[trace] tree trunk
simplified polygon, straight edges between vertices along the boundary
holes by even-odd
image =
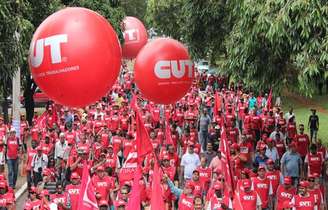
[[[2,103],[2,108],[3,112],[4,122],[6,125],[9,121],[9,117],[8,108],[9,108],[8,99],[7,100],[8,96],[7,93],[4,93],[4,101]]]
[[[34,112],[35,105],[33,96],[36,88],[36,86],[32,83],[35,83],[31,80],[33,79],[28,79],[26,86],[24,90],[24,99],[26,114],[26,118],[30,126],[33,122]],[[33,87],[34,85],[35,87]]]

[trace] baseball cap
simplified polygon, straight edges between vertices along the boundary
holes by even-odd
[[[219,190],[223,189],[223,187],[221,183],[216,183],[213,188],[215,189],[213,190]]]
[[[187,182],[185,186],[186,188],[190,188],[190,189],[194,190],[195,187],[194,186],[191,182]]]
[[[16,132],[15,128],[11,128],[10,131],[11,132]]]
[[[194,142],[190,141],[188,142],[188,146],[194,146]]]
[[[196,173],[196,171],[199,175],[199,171],[200,170],[197,169],[193,170],[193,173]]]
[[[42,151],[42,148],[43,147],[39,146],[35,149],[38,151]]]
[[[165,160],[169,160],[170,159],[168,155],[163,155],[163,158],[161,159]]]
[[[108,206],[108,202],[105,200],[100,200],[98,205],[100,206],[98,207],[103,206]]]
[[[78,173],[74,172],[71,174],[71,179],[80,179],[80,175]]]
[[[102,166],[98,166],[97,169],[97,171],[104,171],[104,167]]]
[[[267,138],[266,141],[268,143],[272,143],[273,141],[273,139],[271,138]]]
[[[0,184],[0,188],[6,188],[7,186],[6,182],[5,181],[1,181]]]
[[[231,148],[234,148],[232,149],[238,150],[239,149],[239,145],[237,143],[233,143],[231,146]]]
[[[265,165],[261,165],[263,164],[259,165],[258,170],[263,170],[261,169],[265,170],[265,168],[266,170]]]
[[[299,187],[304,187],[305,188],[309,187],[309,182],[307,181],[301,181],[299,185],[301,186]]]
[[[44,196],[48,196],[49,195],[49,191],[45,189],[43,190],[42,190],[41,194]]]
[[[252,184],[251,181],[252,180],[246,179],[245,179],[242,184],[243,184],[243,187],[246,188],[250,188]]]
[[[270,158],[265,162],[268,164],[274,164],[274,161]]]
[[[126,202],[123,200],[118,200],[115,205],[117,207],[121,207],[126,205]]]
[[[292,184],[292,180],[291,177],[284,177],[284,184],[288,185]]]

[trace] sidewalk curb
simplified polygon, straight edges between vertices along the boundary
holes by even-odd
[[[27,189],[27,183],[25,182],[23,186],[15,193],[15,197],[17,201],[20,197],[20,196],[24,194],[24,193]]]

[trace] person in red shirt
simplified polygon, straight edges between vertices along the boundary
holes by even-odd
[[[283,210],[284,208],[284,204],[287,200],[289,203],[296,194],[296,188],[292,185],[292,181],[291,177],[285,177],[283,181],[284,181],[284,183],[279,185],[276,192],[276,200],[275,207],[276,205],[276,210]]]
[[[7,205],[9,201],[13,201],[14,204],[15,200],[15,196],[14,193],[9,191],[8,188],[6,181],[0,181],[0,209],[2,209],[6,207],[9,209],[10,209],[8,205]]]
[[[110,191],[115,188],[115,181],[113,177],[110,177],[107,175],[103,166],[98,166],[97,170],[97,174],[93,176],[91,181],[92,181],[94,188],[95,186],[96,197],[99,203],[100,200],[104,200],[108,201],[109,199]]]
[[[7,158],[8,172],[8,176],[9,186],[14,189],[15,189],[18,173],[18,168],[19,154],[21,150],[21,144],[19,140],[16,136],[16,132],[14,128],[12,128],[9,135],[6,139],[5,148],[5,154],[7,154]]]
[[[206,209],[215,210],[223,210],[232,209],[232,203],[230,198],[229,197],[229,196],[224,195],[223,190],[224,188],[222,184],[221,183],[217,183],[212,187],[214,188],[214,192],[209,201]]]
[[[37,198],[37,190],[34,186],[32,187],[31,188],[29,192],[29,198],[25,204],[24,209],[25,210],[30,210],[41,209],[42,202],[41,200]]]
[[[308,191],[309,193],[314,195],[318,209],[325,209],[325,206],[323,194],[320,188],[320,184],[316,184],[316,179],[319,178],[319,174],[315,173],[310,175],[309,174],[308,180],[309,184]]]
[[[193,172],[192,177],[192,179],[186,183],[192,184],[194,187],[194,188],[193,192],[194,196],[199,195],[203,195],[204,191],[204,189],[201,182],[200,181],[199,176],[199,172],[196,168]]]
[[[256,109],[254,110],[252,110],[251,115],[251,128],[254,133],[255,133],[255,137],[256,141],[259,141],[261,137],[262,121],[261,117],[256,114]]]
[[[71,209],[73,210],[77,210],[79,200],[80,188],[80,175],[78,173],[74,172],[71,175],[70,180],[71,178],[71,184],[66,185],[65,190],[69,195],[70,197],[71,205]]]
[[[235,199],[239,199],[240,203],[241,206],[246,210],[261,210],[261,208],[262,204],[261,199],[256,191],[251,189],[252,185],[252,184],[251,180],[247,179],[244,179],[242,185],[242,189],[236,192]],[[238,209],[236,208],[238,207],[233,207],[233,209]],[[240,207],[238,208],[239,210],[240,208]]]
[[[163,155],[162,166],[163,164],[163,172],[168,175],[171,180],[175,180],[174,179],[176,173],[176,169],[175,166],[170,165],[170,157],[167,155]]]
[[[304,161],[305,165],[305,172],[307,172],[308,176],[312,175],[312,174],[316,173],[320,175],[322,174],[324,160],[322,159],[322,155],[317,152],[317,148],[316,144],[311,144],[310,147],[310,151],[306,156]]]
[[[295,139],[294,139],[297,145],[297,151],[301,156],[304,162],[305,157],[308,152],[308,150],[310,143],[309,137],[308,135],[304,133],[304,126],[305,125],[301,124],[299,126],[299,131],[300,133],[295,136]]]
[[[293,114],[293,117],[292,115],[288,121],[287,128],[287,137],[289,140],[293,140],[295,137],[297,133],[296,123],[295,121],[295,117]]]
[[[254,157],[254,153],[252,144],[249,142],[245,134],[242,134],[241,137],[241,141],[239,145],[240,151],[240,156],[242,156],[245,161],[245,163],[244,161],[245,166],[251,166],[251,162]]]
[[[63,191],[63,187],[61,183],[57,183],[56,187],[56,191],[55,193],[50,195],[50,199],[56,204],[57,204],[58,210],[66,210],[71,208],[71,201],[69,197],[68,193]]]
[[[31,147],[28,147],[27,150],[27,157],[25,169],[26,169],[27,175],[26,177],[27,179],[28,188],[29,190],[32,185],[32,172],[33,172],[31,168],[32,164],[32,161],[35,154],[36,156],[37,151],[36,150],[37,145],[37,141],[32,139],[31,142]]]
[[[272,198],[273,192],[271,180],[266,177],[266,170],[264,165],[260,165],[258,168],[258,176],[253,178],[252,179],[253,184],[253,188],[258,194],[261,199],[262,203],[262,209],[270,209],[272,206]]]
[[[207,165],[207,161],[206,157],[202,156],[200,160],[200,165],[197,169],[199,172],[199,179],[202,185],[203,190],[204,188],[205,194],[208,190],[210,185],[212,174],[212,169],[208,166]]]
[[[273,160],[272,159],[268,159],[266,163],[267,167],[266,175],[265,176],[271,181],[273,193],[275,196],[278,187],[280,183],[281,177],[282,179],[282,175],[280,171],[280,170],[275,169],[275,164]]]
[[[291,202],[294,207],[292,208],[295,210],[316,210],[318,209],[317,202],[315,198],[314,194],[309,193],[308,190],[309,185],[308,181],[301,181],[299,185],[299,187],[298,194],[294,196]]]
[[[274,131],[276,120],[275,122],[275,117],[273,115],[273,110],[269,110],[269,114],[266,119],[264,123],[263,129],[266,134],[267,132],[267,135],[269,135]]]

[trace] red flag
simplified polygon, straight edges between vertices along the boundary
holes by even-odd
[[[240,200],[239,195],[237,192],[235,192],[233,202],[232,201],[233,209],[236,210],[243,210],[243,207]]]
[[[135,151],[129,153],[127,158],[124,163],[120,171],[119,172],[119,182],[121,183],[125,183],[123,182],[128,181],[132,180],[135,175],[138,165],[138,161],[137,152]]]
[[[81,183],[81,185],[79,197],[79,201],[78,208],[76,209],[83,210],[97,210],[99,209],[97,203],[97,201],[95,195],[95,189],[93,185],[92,184],[90,176],[88,167],[84,167],[83,169],[83,173]]]
[[[132,187],[131,193],[129,199],[126,209],[127,210],[140,210],[141,197],[140,194],[140,187],[139,182],[142,177],[141,169],[139,165],[138,167],[135,174],[134,175],[134,181]]]
[[[221,138],[220,147],[220,151],[222,156],[223,164],[222,169],[224,174],[226,178],[226,182],[232,191],[233,193],[234,191],[234,185],[233,172],[230,161],[230,149],[226,135],[226,132],[224,127],[222,127]]]
[[[155,161],[153,175],[152,185],[151,200],[151,210],[164,210],[165,208],[164,201],[162,195],[161,178],[159,168],[157,161]]]
[[[140,160],[148,154],[152,153],[153,152],[153,148],[151,143],[149,135],[146,129],[142,120],[139,112],[137,110],[136,113],[136,144],[137,148],[138,158]]]
[[[137,96],[134,94],[132,94],[132,97],[130,103],[130,107],[135,111],[137,111]]]
[[[47,127],[46,126],[46,124],[47,112],[43,112],[43,114],[38,117],[35,124],[35,127],[39,128],[39,129]]]
[[[221,109],[221,98],[218,93],[217,91],[215,94],[214,108],[213,112],[214,116],[217,116],[218,115],[218,111]]]
[[[175,146],[173,142],[172,137],[170,126],[168,119],[166,119],[165,132],[165,141],[164,145],[173,144],[171,145]]]
[[[272,89],[271,87],[269,94],[268,99],[267,97],[267,102],[266,106],[267,110],[270,110],[271,109],[272,101]]]

